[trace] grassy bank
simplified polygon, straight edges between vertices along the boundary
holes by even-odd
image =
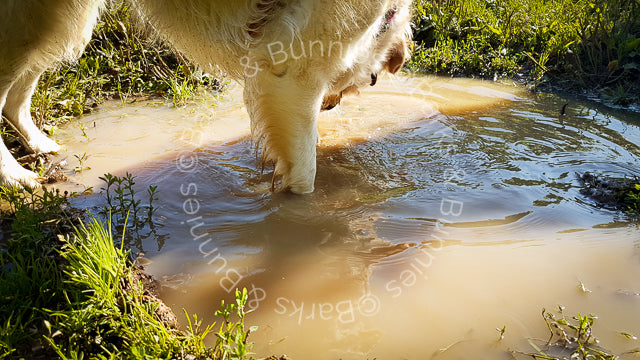
[[[459,76],[470,76],[486,78],[517,77],[535,85],[547,85],[557,88],[578,90],[589,89],[618,104],[625,105],[639,101],[640,84],[640,2],[633,0],[441,0],[435,1],[417,0],[414,35],[416,43],[414,57],[407,66],[414,71]]]
[[[236,293],[236,304],[224,304],[217,313],[222,319],[216,332],[213,324],[202,328],[196,316],[190,317],[186,332],[178,330],[176,316],[153,294],[153,282],[150,277],[132,266],[128,252],[121,247],[115,247],[110,225],[91,218],[83,224],[84,212],[69,207],[65,195],[46,191],[40,193],[3,188],[0,196],[3,204],[7,205],[1,215],[6,241],[0,249],[0,358],[80,359],[85,358],[126,359],[247,359],[251,348],[244,325],[246,293]],[[217,338],[215,347],[207,347],[203,341],[207,335]]]

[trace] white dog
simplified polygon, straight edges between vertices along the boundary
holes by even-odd
[[[313,192],[316,167],[317,120],[320,109],[329,109],[338,104],[342,96],[369,84],[374,85],[379,72],[385,70],[395,74],[407,57],[411,0],[131,0],[133,8],[163,37],[207,71],[222,70],[245,84],[244,99],[250,115],[254,140],[261,150],[263,161],[275,164],[274,178],[279,176],[281,189],[301,193]],[[32,152],[56,152],[60,148],[34,125],[30,113],[31,97],[41,72],[61,61],[73,61],[79,57],[87,43],[105,0],[4,0],[0,8],[0,109]],[[5,145],[0,144],[0,180],[3,184],[38,186],[36,174],[21,167],[13,157]]]

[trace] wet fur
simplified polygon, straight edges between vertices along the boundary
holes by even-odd
[[[206,70],[211,72],[220,70],[245,83],[244,98],[251,120],[254,141],[261,151],[263,161],[275,164],[274,178],[279,177],[280,188],[302,193],[313,191],[316,167],[317,118],[320,110],[335,107],[344,95],[357,92],[359,87],[373,85],[378,73],[385,70],[394,73],[400,68],[407,56],[408,27],[411,0],[132,0],[132,5],[143,21],[149,24],[164,38]],[[85,47],[105,0],[6,0],[0,10],[0,18],[9,20],[0,22],[0,109],[33,152],[55,152],[60,147],[42,134],[33,124],[30,113],[30,100],[38,78],[43,71],[61,61],[76,59]],[[36,175],[22,168],[11,155],[4,144],[0,144],[0,181],[6,184],[37,186]]]

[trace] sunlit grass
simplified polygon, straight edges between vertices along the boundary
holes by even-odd
[[[80,222],[83,212],[69,208],[65,195],[46,190],[42,193],[29,190],[25,192],[11,188],[3,188],[0,194],[5,205],[2,212],[3,223],[10,223],[8,243],[0,250],[0,357],[37,357],[71,359],[93,358],[132,359],[182,358],[203,359],[250,359],[251,343],[247,342],[247,336],[254,328],[244,330],[246,292],[236,292],[236,303],[224,304],[216,313],[222,320],[216,333],[214,324],[203,327],[197,317],[186,314],[187,322],[185,332],[175,328],[175,316],[142,286],[140,275],[131,263],[129,253],[122,244],[115,248],[111,223],[104,223],[90,216],[86,223]],[[208,336],[216,341],[212,348],[204,344]]]
[[[592,0],[588,1],[568,0],[461,0],[433,1],[417,0],[414,37],[417,44],[414,57],[409,64],[409,69],[444,74],[477,76],[488,78],[511,76],[519,73],[536,82],[552,79],[557,85],[592,86],[614,89],[618,103],[629,97],[636,101],[638,94],[632,92],[638,89],[634,82],[640,78],[640,3],[634,0]]]

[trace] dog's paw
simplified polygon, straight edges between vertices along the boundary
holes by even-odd
[[[24,187],[28,187],[34,189],[40,187],[39,176],[35,173],[31,171],[27,170],[22,167],[16,162],[16,166],[10,166],[2,167],[0,174],[0,185],[19,187],[20,188]]]
[[[292,184],[294,185],[290,185],[286,186],[286,189],[291,192],[299,195],[311,193],[315,190],[313,184],[309,185],[301,184]]]
[[[60,150],[61,146],[53,140],[49,138],[45,135],[39,132],[33,135],[33,137],[29,140],[27,145],[30,149],[32,151],[37,154],[42,153],[54,153]]]
[[[301,174],[292,172],[288,174],[283,174],[281,180],[280,189],[285,191],[289,191],[295,194],[306,194],[310,193],[314,191],[315,170],[304,176]]]

